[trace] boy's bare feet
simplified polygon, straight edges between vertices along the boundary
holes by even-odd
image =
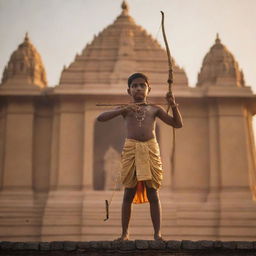
[[[128,241],[129,239],[129,235],[127,234],[122,234],[124,235],[120,235],[122,236],[118,238],[113,241],[119,241],[117,242],[122,241]]]
[[[164,240],[160,234],[155,234],[154,236],[154,240],[157,241],[164,241]]]

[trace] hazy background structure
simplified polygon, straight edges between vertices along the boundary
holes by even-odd
[[[158,1],[146,0],[130,0],[129,3],[131,16],[163,45],[162,35],[159,29],[161,20],[160,9],[166,13],[166,33],[168,37],[172,53],[179,65],[186,70],[190,86],[195,86],[197,79],[197,75],[203,59],[217,32],[235,56],[244,72],[246,79],[246,83],[256,89],[256,80],[255,76],[256,64],[256,54],[255,50],[256,36],[254,32],[256,5],[255,0],[218,0],[214,1],[208,0],[195,0],[191,1],[183,0],[162,0]],[[90,42],[95,34],[99,33],[102,29],[113,22],[115,17],[119,14],[119,5],[121,1],[105,0],[76,0],[72,1],[64,0],[41,1],[37,0],[0,0],[0,50],[1,54],[0,63],[0,70],[3,70],[18,42],[22,40],[27,31],[43,58],[49,86],[58,85],[61,72],[64,65],[69,65],[73,60],[76,54],[80,54],[86,43]]]
[[[126,79],[132,73],[138,71],[148,74],[152,88],[149,100],[162,102],[167,89],[167,59],[165,51],[154,37],[134,20],[127,2],[115,3],[120,13],[112,17],[112,21],[101,27],[99,33],[90,40],[83,42],[83,48],[68,65],[62,69],[58,86],[49,86],[43,55],[30,33],[25,33],[17,49],[18,39],[3,69],[2,79],[0,87],[0,184],[1,188],[0,197],[1,216],[0,223],[0,236],[2,240],[102,240],[115,238],[120,233],[120,212],[122,191],[118,191],[112,204],[110,222],[104,223],[104,200],[111,197],[115,178],[120,170],[119,158],[124,138],[124,133],[121,118],[105,123],[96,123],[96,117],[104,108],[96,106],[96,103],[106,103],[128,102],[130,98],[126,94]],[[161,122],[157,122],[157,137],[159,141],[165,174],[161,195],[163,203],[163,233],[167,239],[192,239],[253,240],[256,234],[255,215],[255,175],[256,169],[254,135],[252,125],[252,119],[256,112],[256,103],[252,88],[246,81],[246,77],[228,44],[218,35],[213,35],[197,71],[198,75],[194,87],[190,86],[186,70],[178,65],[174,53],[174,92],[180,105],[184,120],[184,128],[177,131],[177,146],[175,156],[175,173],[170,166],[172,130]],[[135,207],[131,233],[133,238],[151,238],[152,229],[147,205]],[[100,17],[101,5],[94,14]],[[69,39],[71,30],[64,33]],[[192,41],[187,43],[187,47],[194,45]],[[64,5],[58,2],[60,8],[68,3],[64,1]],[[49,43],[49,38],[44,38],[45,42]],[[87,24],[89,28],[92,16]]]

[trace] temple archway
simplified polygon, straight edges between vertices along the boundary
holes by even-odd
[[[123,120],[122,117],[117,117],[114,119],[110,120],[107,122],[100,122],[96,121],[94,127],[95,131],[94,136],[94,150],[93,173],[93,188],[96,190],[105,190],[105,182],[106,178],[105,175],[106,171],[104,165],[104,159],[108,150],[111,146],[115,150],[121,154],[122,149],[125,137]]]

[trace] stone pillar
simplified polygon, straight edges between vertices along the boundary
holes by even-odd
[[[252,221],[255,217],[256,206],[252,199],[249,185],[250,155],[250,139],[248,121],[245,108],[242,99],[218,99],[219,117],[219,139],[221,162],[220,160],[221,180],[220,214],[219,235],[220,239],[230,240],[231,239],[236,240],[240,239],[245,240],[252,240],[256,235],[256,228],[252,225]]]
[[[248,154],[249,164],[249,183],[251,188],[252,198],[255,202],[256,198],[256,154],[255,139],[255,135],[253,127],[253,114],[249,111],[251,110],[247,109],[247,115],[248,135],[248,145],[250,152],[249,156]]]
[[[13,191],[18,190],[26,191],[32,194],[32,177],[33,147],[33,119],[34,107],[32,101],[25,101],[16,99],[15,101],[9,100],[8,104],[6,121],[5,152],[4,166],[3,181],[3,190],[9,190]]]
[[[83,175],[83,186],[84,190],[92,190],[93,188],[93,163],[94,141],[94,133],[95,121],[97,116],[100,112],[99,110],[95,109],[95,103],[91,102],[86,102],[84,108],[85,108],[84,117],[85,134],[83,144],[84,142],[84,154]]]
[[[51,187],[44,213],[41,238],[43,241],[58,240],[80,240],[81,228],[81,221],[83,194],[82,187],[84,152],[83,144],[84,138],[84,104],[81,98],[73,96],[74,97],[64,97],[60,98],[59,106],[56,105],[53,124],[52,164],[51,167],[52,172],[51,177]]]
[[[70,101],[64,98],[61,102],[60,111],[60,123],[59,146],[59,155],[58,174],[57,189],[77,190],[81,189],[82,183],[82,177],[83,155],[83,137],[84,133],[83,106],[82,102],[78,100]]]
[[[210,181],[210,185],[208,197],[209,200],[217,200],[217,202],[219,198],[220,186],[220,159],[219,138],[219,132],[218,113],[219,115],[217,104],[216,105],[216,100],[212,99],[209,99],[208,104],[208,108],[209,130],[209,169],[210,175],[209,177]]]
[[[219,101],[219,140],[221,160],[220,162],[221,176],[221,181],[222,199],[226,198],[230,200],[249,199],[248,173],[249,164],[248,159],[250,152],[248,145],[249,138],[248,135],[248,124],[246,116],[246,112],[241,100],[231,99],[224,99]]]
[[[1,98],[0,107],[0,191],[2,188],[3,184],[3,180],[4,162],[4,151],[5,141],[6,123],[6,110],[7,106],[6,102],[2,99]]]
[[[208,107],[209,137],[204,139],[209,140],[209,191],[207,199],[204,206],[205,211],[204,214],[204,219],[208,224],[207,232],[210,239],[218,239],[219,232],[220,214],[220,174],[220,159],[221,159],[219,147],[219,125],[218,118],[219,114],[216,99],[208,99]]]
[[[60,106],[58,101],[56,100],[55,100],[53,112],[53,116],[52,133],[51,153],[51,165],[50,170],[51,168],[50,175],[50,189],[51,191],[56,190],[58,181],[58,176],[59,156],[59,144],[60,124]]]
[[[34,176],[33,169],[33,156],[34,134],[34,106],[33,99],[28,97],[12,98],[11,97],[7,98],[8,103],[5,122],[4,159],[2,178],[2,189],[0,193],[0,208],[1,216],[0,223],[2,239],[13,241],[25,241],[29,238],[30,241],[40,240],[40,229],[41,221],[40,210],[35,199],[35,195],[33,189],[33,180]]]
[[[174,184],[175,196],[181,198],[177,200],[194,201],[205,201],[206,199],[209,187],[209,159],[208,122],[207,103],[203,100],[187,99],[186,103],[182,104],[182,109],[184,126],[181,129],[177,130],[176,137],[176,161],[174,177]]]
[[[35,119],[34,124],[34,152],[33,156],[34,160],[34,165],[33,186],[35,191],[39,193],[48,193],[50,180],[50,172],[51,154],[52,132],[52,107],[50,102],[39,101],[36,107]]]

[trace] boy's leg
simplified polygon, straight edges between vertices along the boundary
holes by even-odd
[[[151,217],[153,225],[154,231],[154,239],[157,240],[162,240],[161,233],[161,205],[158,194],[158,191],[153,188],[149,188],[146,186],[147,191],[147,195],[150,205],[150,209]]]
[[[129,238],[129,229],[128,231],[130,219],[131,213],[131,205],[134,197],[136,193],[136,187],[132,188],[125,188],[123,199],[122,208],[122,234],[120,238],[120,240],[128,240]]]

